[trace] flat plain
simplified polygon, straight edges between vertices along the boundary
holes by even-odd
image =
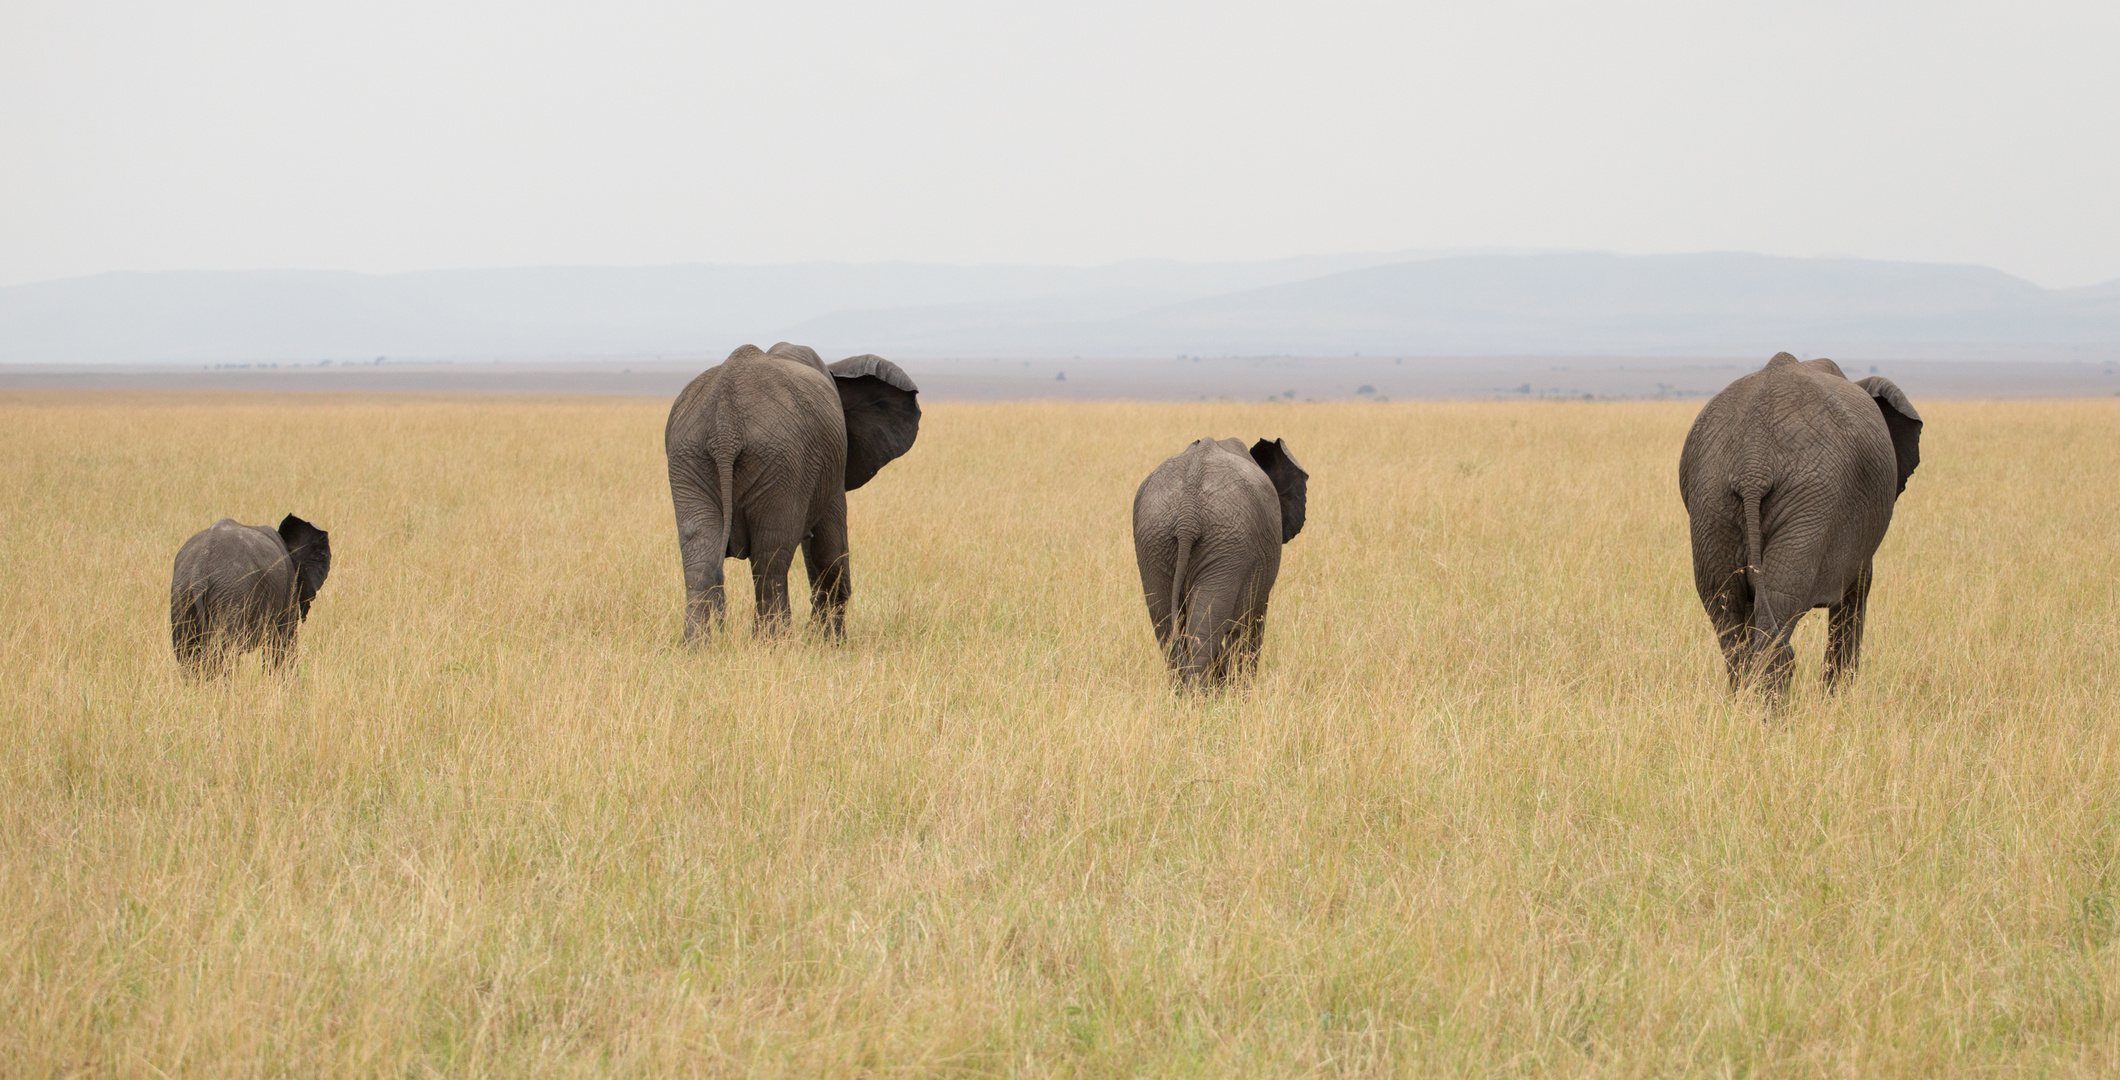
[[[2120,401],[1930,401],[1906,385],[1927,418],[1923,458],[1880,555],[1863,672],[1837,697],[1816,686],[1823,617],[1799,632],[1798,690],[1775,716],[1727,692],[1690,580],[1675,460],[1697,403],[931,404],[915,449],[850,497],[855,594],[845,644],[752,638],[744,564],[732,563],[733,631],[697,650],[680,645],[681,581],[660,443],[666,399],[14,393],[0,401],[0,1058],[5,1075],[763,1075],[2116,1076],[2120,1047]],[[1308,527],[1287,549],[1257,681],[1226,695],[1173,695],[1153,647],[1128,538],[1133,487],[1161,460],[1203,436],[1284,436],[1312,474]],[[269,524],[291,510],[330,530],[336,560],[285,679],[249,660],[218,682],[180,679],[168,648],[167,579],[181,541],[222,516]]]
[[[1223,401],[1524,400],[1705,400],[1722,386],[1761,365],[1772,350],[1747,356],[1423,356],[1079,357],[909,356],[893,353],[891,358],[917,374],[924,401],[983,402]],[[501,361],[453,360],[216,364],[0,364],[0,395],[21,391],[358,393],[377,394],[611,395],[673,398],[699,371],[722,361],[726,354]],[[2120,346],[1992,350],[1954,359],[1835,354],[1850,375],[1885,374],[1901,384],[1923,388],[1923,400],[2120,398]]]

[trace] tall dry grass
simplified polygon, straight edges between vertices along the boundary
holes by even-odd
[[[1864,672],[1840,698],[1817,691],[1822,617],[1800,633],[1799,690],[1774,723],[1730,697],[1690,583],[1675,464],[1690,404],[930,405],[919,446],[851,499],[855,597],[845,646],[727,636],[694,653],[680,647],[681,584],[654,401],[14,396],[0,403],[0,736],[0,1073],[38,1075],[1144,1075],[1905,1076],[2120,1075],[2120,745],[2115,679],[2120,402],[1928,403],[1925,457],[1881,554]],[[1285,436],[1312,473],[1310,523],[1286,554],[1260,677],[1244,694],[1185,700],[1168,691],[1131,566],[1128,509],[1138,479],[1197,435]],[[219,516],[266,523],[292,510],[330,530],[337,561],[303,633],[299,674],[184,682],[169,655],[165,590],[176,546]]]

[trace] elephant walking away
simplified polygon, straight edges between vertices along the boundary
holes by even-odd
[[[175,559],[170,598],[172,643],[178,663],[192,674],[219,673],[238,655],[263,646],[268,667],[283,670],[293,658],[298,630],[330,570],[331,552],[327,532],[289,513],[276,530],[223,519],[186,540]]]
[[[919,424],[918,388],[900,367],[879,357],[864,354],[827,365],[808,347],[779,343],[766,352],[747,344],[691,382],[674,402],[666,425],[665,446],[686,586],[685,639],[690,642],[725,620],[724,559],[752,561],[759,631],[785,629],[791,613],[787,579],[795,551],[800,546],[812,588],[811,619],[833,638],[844,638],[845,609],[852,591],[848,552],[846,492],[859,488],[914,444]]]
[[[1133,510],[1135,552],[1149,613],[1160,648],[1183,686],[1217,685],[1256,669],[1269,597],[1279,571],[1282,545],[1299,534],[1305,519],[1307,475],[1281,439],[1258,441],[1248,449],[1237,439],[1200,439],[1153,471],[1138,488]]]
[[[1761,370],[1736,380],[1705,405],[1686,437],[1679,468],[1681,494],[1689,516],[1695,583],[1726,662],[1732,689],[1754,684],[1771,703],[1785,695],[1792,674],[1791,636],[1798,621],[1815,606],[1829,609],[1823,678],[1830,690],[1857,670],[1875,553],[1886,533],[1898,498],[1918,464],[1922,419],[1900,388],[1879,375],[1851,383],[1830,359],[1799,360],[1781,352]]]

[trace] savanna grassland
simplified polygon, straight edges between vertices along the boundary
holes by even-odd
[[[1797,692],[1773,719],[1728,694],[1690,578],[1675,459],[1697,403],[929,405],[918,446],[850,498],[855,592],[846,644],[753,640],[745,564],[731,563],[735,631],[695,651],[680,646],[682,585],[660,441],[667,402],[653,400],[13,395],[0,400],[0,1071],[8,1075],[845,1075],[2120,1076],[2120,402],[1930,402],[1908,386],[1927,419],[1923,458],[1879,557],[1864,671],[1844,695],[1819,692],[1822,614],[1800,631]],[[1203,435],[1283,435],[1312,474],[1308,527],[1286,550],[1259,679],[1244,693],[1185,699],[1169,691],[1140,598],[1127,524],[1133,488],[1160,460]],[[180,679],[168,646],[167,584],[176,547],[220,516],[269,525],[291,510],[329,530],[336,559],[285,680],[252,658],[215,683]]]

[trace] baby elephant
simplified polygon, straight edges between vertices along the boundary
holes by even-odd
[[[331,555],[327,533],[290,513],[275,530],[224,519],[186,540],[176,557],[170,597],[172,642],[179,663],[191,674],[218,672],[240,653],[264,646],[269,667],[281,670],[292,658],[298,628],[330,571]]]
[[[1140,486],[1133,507],[1134,542],[1142,583],[1158,642],[1183,685],[1219,684],[1256,668],[1269,596],[1278,572],[1282,546],[1301,530],[1305,516],[1307,475],[1281,440],[1260,440],[1247,450],[1239,440],[1200,439],[1158,467]]]

